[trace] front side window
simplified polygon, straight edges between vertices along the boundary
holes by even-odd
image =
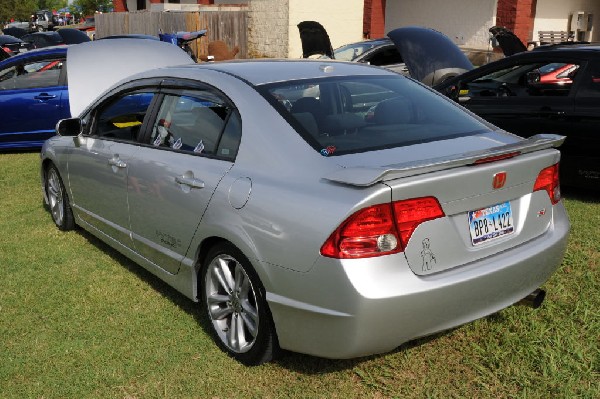
[[[590,65],[589,69],[585,76],[582,76],[582,82],[577,94],[578,97],[600,97],[600,63],[598,61],[592,65]]]
[[[491,129],[485,123],[469,115],[450,101],[410,80],[399,76],[374,77],[366,76],[352,76],[354,77],[320,79],[272,84],[258,90],[266,97],[315,150],[320,152],[327,151],[327,155],[338,155],[397,147],[461,136],[473,135]]]
[[[43,60],[26,63],[21,63],[8,68],[0,72],[0,90],[7,90],[51,87],[59,85],[61,71],[65,63],[64,59],[56,58],[58,59]]]
[[[95,129],[93,129],[92,135],[105,138],[129,141],[137,141],[145,117],[154,95],[153,93],[143,92],[137,92],[121,96],[111,101],[107,104],[101,107],[95,118]]]
[[[192,92],[179,95],[173,94],[165,94],[150,135],[150,144],[156,147],[167,148],[197,154],[216,156],[231,159],[235,158],[241,132],[241,126],[237,112],[218,96],[210,92]]]
[[[464,98],[481,97],[515,97],[548,96],[568,96],[574,81],[580,68],[580,64],[576,62],[547,62],[532,62],[517,64],[494,71],[469,82],[463,82],[460,89],[460,96]]]

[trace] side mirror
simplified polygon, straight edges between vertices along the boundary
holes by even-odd
[[[444,91],[444,93],[446,96],[454,101],[458,102],[460,93],[461,82],[457,82],[457,84],[451,85],[447,87]]]
[[[80,118],[70,118],[66,119],[59,120],[57,124],[55,129],[57,134],[61,136],[78,136],[82,131],[83,124]]]
[[[533,70],[535,71],[527,72],[526,77],[527,85],[534,85],[540,83],[541,79],[541,75],[539,70]]]

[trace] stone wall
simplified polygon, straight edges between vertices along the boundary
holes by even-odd
[[[287,58],[289,51],[289,0],[250,0],[248,7],[248,58]]]

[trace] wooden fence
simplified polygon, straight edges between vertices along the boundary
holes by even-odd
[[[151,12],[147,11],[127,12],[119,12],[100,14],[95,15],[96,29],[96,39],[111,35],[128,34],[145,34],[157,36],[160,30],[164,33],[173,33],[179,31],[197,31],[203,29],[208,29],[207,35],[191,43],[196,54],[207,54],[208,41],[221,40],[227,43],[230,48],[238,46],[240,50],[236,58],[247,58],[248,54],[247,45],[247,11],[243,10],[229,11],[218,11],[180,12]]]

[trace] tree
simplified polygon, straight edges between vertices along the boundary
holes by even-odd
[[[43,10],[60,10],[58,9],[66,8],[68,4],[68,0],[37,0],[38,5],[38,9]]]
[[[12,19],[23,21],[28,21],[32,13],[34,13],[37,9],[38,0],[2,0],[0,3],[0,21],[9,21]]]
[[[97,11],[104,12],[111,11],[113,6],[112,0],[76,0],[73,2],[73,6],[74,6],[81,10],[83,15],[92,15]]]

